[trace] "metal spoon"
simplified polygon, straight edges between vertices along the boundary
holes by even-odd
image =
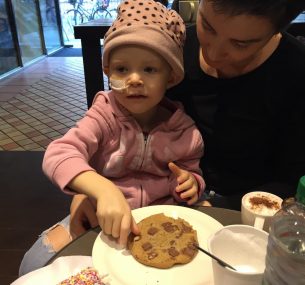
[[[235,271],[238,271],[235,268],[223,261],[214,255],[200,247],[196,244],[193,245],[199,250],[203,252],[209,256],[217,261],[221,266],[230,268],[231,269]]]

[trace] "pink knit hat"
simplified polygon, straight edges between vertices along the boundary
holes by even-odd
[[[118,7],[118,15],[116,19],[105,35],[103,53],[103,67],[109,67],[109,53],[115,48],[124,45],[138,45],[152,49],[166,60],[172,68],[175,75],[174,85],[178,84],[184,77],[183,58],[183,46],[185,39],[185,26],[183,21],[176,11],[168,9],[160,3],[152,0],[124,0]]]

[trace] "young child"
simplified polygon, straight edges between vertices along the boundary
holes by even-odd
[[[118,16],[105,36],[103,55],[104,71],[109,78],[112,90],[108,92],[101,91],[96,95],[93,105],[81,120],[61,138],[54,141],[47,148],[43,163],[43,169],[47,176],[66,193],[71,194],[81,193],[87,195],[96,205],[96,212],[99,224],[105,233],[114,237],[124,246],[130,231],[138,234],[138,228],[132,217],[131,209],[158,204],[177,204],[183,201],[190,205],[196,202],[204,189],[205,184],[198,164],[203,153],[203,143],[202,138],[192,119],[184,113],[180,103],[171,101],[164,96],[167,89],[179,83],[183,78],[183,45],[185,38],[185,27],[183,21],[175,11],[166,9],[163,5],[152,0],[145,1],[124,1],[118,8]],[[21,275],[31,270],[24,264],[33,262],[34,255],[41,255],[41,250],[36,248],[36,253],[29,251],[24,258],[20,271]],[[51,232],[47,232],[48,242],[52,244]]]

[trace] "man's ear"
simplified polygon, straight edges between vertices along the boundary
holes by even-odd
[[[167,89],[168,89],[174,86],[176,81],[176,76],[174,72],[172,70],[171,73],[167,83]]]

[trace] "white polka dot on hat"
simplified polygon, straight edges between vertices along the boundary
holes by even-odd
[[[109,67],[109,53],[115,48],[124,45],[138,45],[150,48],[163,57],[170,65],[175,75],[175,80],[174,84],[178,84],[184,77],[183,58],[183,47],[185,39],[185,26],[183,20],[176,11],[168,9],[160,3],[152,0],[125,0],[118,7],[118,14],[116,19],[105,35],[103,53],[103,67]]]

